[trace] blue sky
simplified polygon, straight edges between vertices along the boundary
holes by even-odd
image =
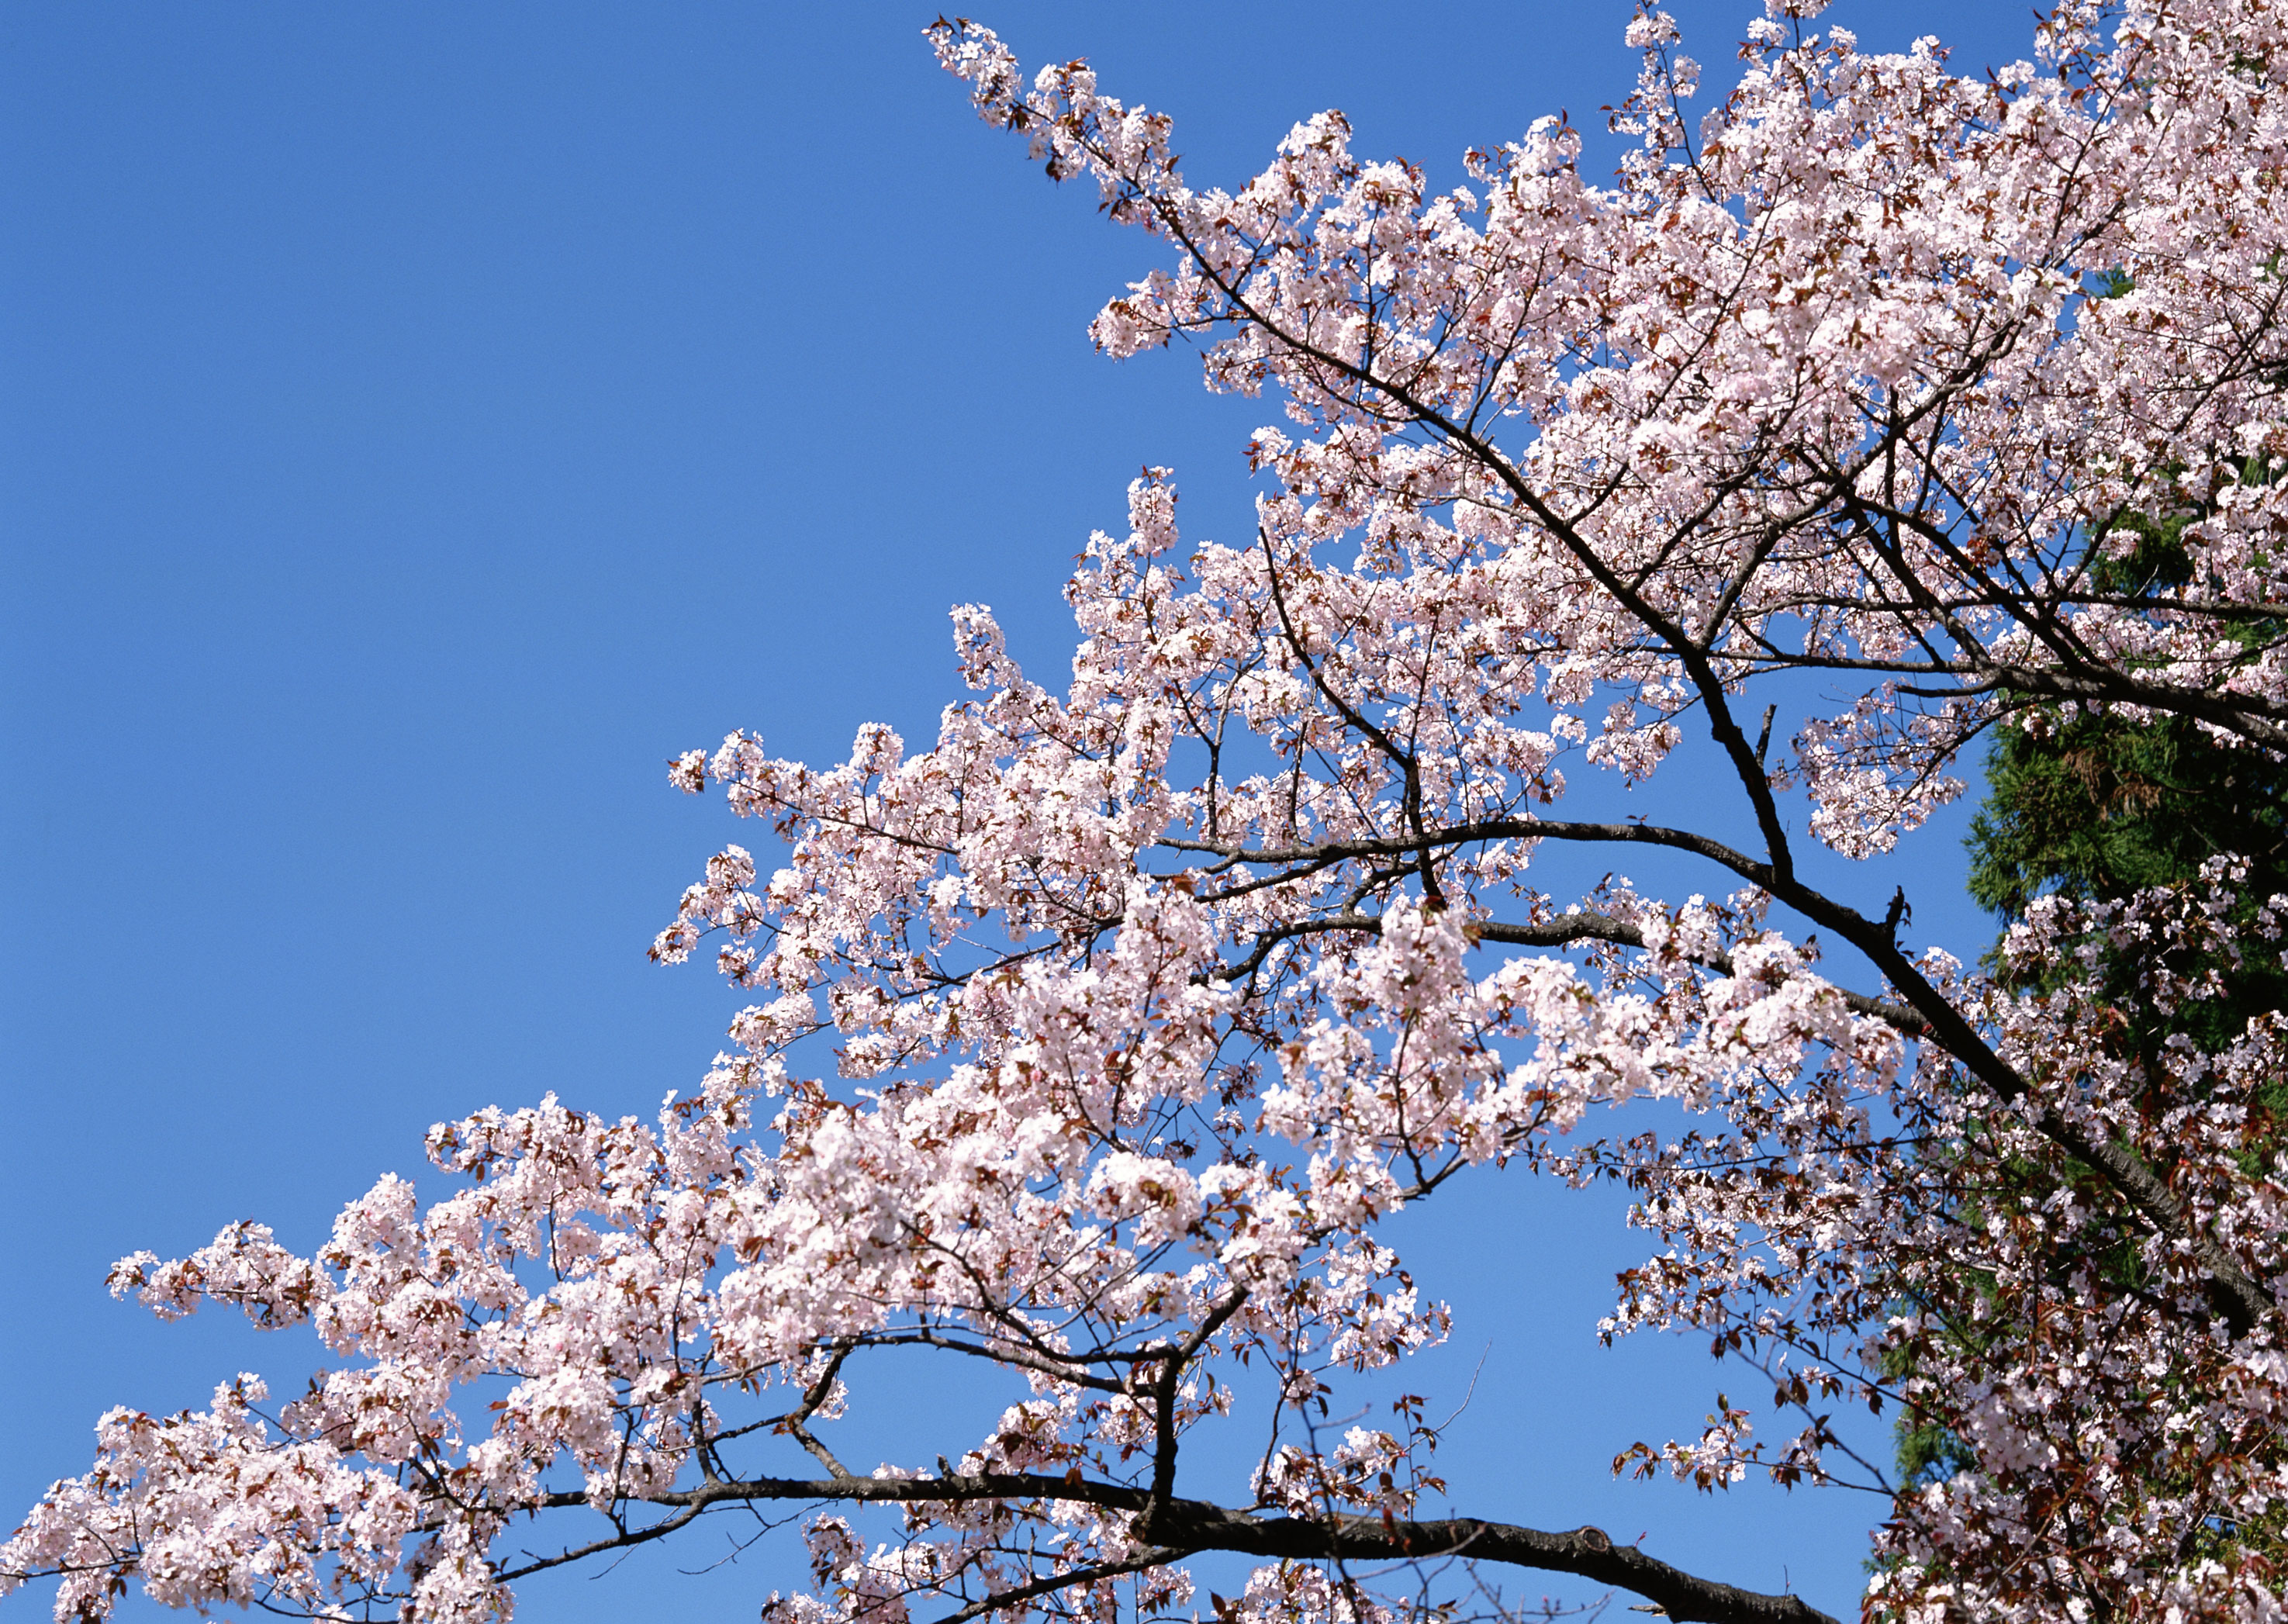
[[[1144,463],[1175,466],[1194,535],[1243,534],[1251,501],[1239,448],[1267,406],[1207,397],[1182,356],[1113,366],[1091,353],[1086,318],[1155,255],[975,120],[919,36],[933,12],[895,4],[195,6],[19,1],[0,21],[0,1381],[18,1410],[0,1436],[0,1526],[88,1459],[92,1420],[109,1404],[179,1408],[242,1367],[298,1386],[316,1351],[212,1319],[163,1328],[101,1290],[109,1261],[141,1246],[175,1256],[249,1216],[304,1247],[383,1170],[413,1173],[431,1121],[554,1091],[585,1108],[645,1113],[703,1071],[735,1000],[704,970],[650,968],[642,950],[731,820],[665,786],[665,757],[748,725],[781,753],[837,757],[866,718],[923,735],[955,693],[945,608],[988,601],[1045,672],[1069,649],[1059,583],[1090,528],[1121,526],[1124,484]],[[1612,1271],[1642,1254],[1612,1205],[1509,1184],[1482,1184],[1408,1237],[1418,1271],[1459,1310],[1455,1344],[1422,1379],[1457,1398],[1482,1354],[1486,1372],[1448,1463],[1463,1509],[1564,1527],[1586,1520],[1722,1577],[1850,1608],[1871,1501],[1746,1490],[1725,1501],[1609,1481],[1605,1463],[1634,1438],[1692,1430],[1726,1374],[1683,1343],[1595,1348]],[[1619,4],[977,4],[1025,60],[1087,54],[1115,93],[1172,111],[1195,179],[1243,179],[1295,119],[1340,106],[1363,154],[1401,153],[1458,180],[1459,154],[1561,107],[1592,132],[1634,74]],[[743,1620],[792,1566],[766,1555],[685,1581],[690,1553],[528,1590],[527,1620],[621,1619],[670,1579],[680,1617]],[[2014,7],[1863,0],[1834,13],[1879,48],[1936,31],[1973,69],[2022,53],[2028,13]],[[1958,900],[1958,818],[1904,867],[1924,928],[1974,954],[1987,927]],[[1747,6],[1678,8],[1716,89]]]

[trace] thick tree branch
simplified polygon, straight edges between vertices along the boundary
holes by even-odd
[[[1155,1549],[1139,1565],[1155,1565],[1205,1551],[1224,1551],[1277,1559],[1400,1561],[1454,1557],[1570,1574],[1630,1591],[1658,1604],[1672,1619],[1702,1624],[1836,1624],[1835,1620],[1795,1596],[1761,1594],[1686,1573],[1590,1527],[1555,1533],[1470,1518],[1415,1521],[1346,1515],[1328,1518],[1262,1517],[1204,1501],[1170,1499],[1155,1516]],[[678,1509],[677,1524],[712,1507],[751,1502],[795,1501],[924,1505],[1001,1500],[1077,1503],[1139,1513],[1150,1509],[1153,1491],[1132,1485],[1029,1473],[985,1473],[918,1478],[814,1479],[759,1478],[711,1483],[636,1498],[641,1502]],[[584,1494],[564,1493],[547,1497],[552,1508],[586,1505]]]
[[[1498,819],[1450,826],[1428,836],[1434,845],[1454,846],[1487,841],[1541,839],[1648,845],[1687,852],[1718,863],[1860,950],[1898,990],[1904,1003],[1925,1025],[1921,1035],[1940,1045],[2006,1105],[2014,1105],[2032,1093],[2031,1087],[1926,978],[1896,943],[1891,929],[1768,864],[1696,832],[1646,823],[1596,823],[1552,820]],[[2031,1121],[2040,1133],[2099,1173],[2161,1232],[2187,1248],[2210,1278],[2212,1302],[2236,1335],[2244,1335],[2273,1311],[2273,1295],[2189,1215],[2165,1181],[2125,1145],[2097,1138],[2049,1105],[2038,1105]],[[1284,848],[1251,849],[1229,844],[1166,840],[1170,849],[1214,854],[1234,862],[1269,866],[1300,864],[1320,866],[1353,857],[1410,855],[1422,849],[1423,841],[1402,836],[1383,836]]]

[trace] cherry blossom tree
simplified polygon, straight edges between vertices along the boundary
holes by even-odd
[[[2214,994],[2217,965],[2277,953],[2283,899],[2242,896],[2244,864],[2112,902],[2034,901],[1991,978],[1901,939],[1906,899],[1814,883],[1802,842],[1859,858],[1892,850],[1949,798],[1975,736],[2064,715],[2181,718],[2213,747],[2277,758],[2288,742],[2281,251],[2288,245],[2288,12],[2268,0],[2073,0],[2041,23],[2030,63],[1957,77],[1934,44],[1877,56],[1792,0],[1748,28],[1738,86],[1706,110],[1671,20],[1640,13],[1641,86],[1614,117],[1633,149],[1601,186],[1562,118],[1469,159],[1469,185],[1436,194],[1410,166],[1355,157],[1339,114],[1312,117],[1235,193],[1187,183],[1164,118],[1108,97],[1081,62],[1027,75],[989,30],[941,20],[929,36],[978,108],[1165,255],[1096,320],[1108,353],[1196,344],[1211,385],[1276,404],[1247,450],[1264,483],[1251,536],[1180,543],[1172,474],[1151,469],[1129,491],[1130,534],[1093,537],[1067,589],[1079,638],[1061,690],[1023,674],[987,609],[954,611],[963,700],[922,750],[870,725],[838,766],[777,760],[745,733],[672,765],[785,843],[770,873],[739,846],[713,857],[654,949],[677,962],[706,944],[754,999],[712,1073],[648,1125],[546,1102],[438,1126],[427,1148],[457,1190],[425,1208],[393,1176],[350,1205],[312,1257],[245,1224],[182,1260],[123,1259],[112,1283],[164,1317],[229,1303],[267,1327],[311,1324],[338,1365],[282,1406],[242,1374],[197,1414],[106,1414],[93,1469],[53,1488],[0,1555],[0,1584],[59,1574],[58,1617],[100,1618],[131,1583],[179,1606],[243,1602],[324,1617],[506,1618],[520,1577],[667,1538],[732,1508],[803,1515],[813,1584],[764,1604],[775,1621],[1171,1617],[1378,1624],[1467,1612],[1473,1565],[1578,1574],[1684,1620],[1816,1620],[1799,1597],[1752,1594],[1606,1537],[1449,1516],[1421,1410],[1323,1437],[1307,1407],[1438,1341],[1446,1311],[1378,1233],[1390,1215],[1506,1164],[1630,1184],[1658,1252],[1625,1279],[1606,1331],[1693,1330],[1769,1376],[1771,1406],[1725,1405],[1704,1435],[1625,1453],[1625,1469],[1889,1490],[1866,1607],[1878,1619],[2278,1619],[2288,1489],[2288,1188],[2263,1102],[2288,1026],[2266,1011],[2220,1045],[2124,1043],[2123,989],[2162,1012]],[[1001,1371],[1026,1392],[959,1460],[845,1462],[832,1445],[854,1363],[891,1347]],[[1911,1413],[1959,1439],[1968,1463],[1942,1480],[1892,1485],[1830,1423],[1845,1405]],[[1707,875],[1694,895],[1544,884],[1582,849],[1614,862],[1649,847]],[[1270,1422],[1244,1504],[1185,1493],[1199,1439]],[[1566,819],[1569,775],[1616,773],[1673,818]],[[2184,569],[2142,582],[2117,568],[2149,514],[2181,515]],[[1692,734],[1711,741],[1737,806],[1658,788]],[[1603,1132],[1606,1109],[1648,1097],[1683,1108],[1692,1132]],[[1210,1551],[1259,1558],[1239,1597],[1205,1595],[1186,1562]]]

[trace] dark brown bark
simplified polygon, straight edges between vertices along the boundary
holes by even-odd
[[[984,1474],[921,1478],[720,1479],[644,1499],[676,1509],[678,1525],[714,1506],[767,1501],[947,1504],[989,1499],[1079,1502],[1140,1514],[1140,1533],[1172,1562],[1203,1552],[1225,1551],[1274,1559],[1388,1562],[1458,1558],[1570,1574],[1641,1596],[1673,1619],[1708,1624],[1838,1624],[1797,1596],[1758,1593],[1685,1572],[1588,1526],[1556,1533],[1472,1518],[1410,1522],[1347,1514],[1327,1518],[1262,1517],[1197,1500],[1167,1497],[1132,1485],[1034,1474]],[[550,1504],[585,1505],[584,1494],[552,1495]],[[1070,1575],[1070,1582],[1084,1582],[1095,1569]],[[1045,1593],[1046,1584],[1027,1587],[1029,1595]],[[631,1531],[630,1542],[646,1537],[644,1531]]]

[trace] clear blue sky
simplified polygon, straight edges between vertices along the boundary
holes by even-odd
[[[1102,362],[1084,331],[1097,304],[1155,258],[977,122],[919,37],[933,12],[898,4],[148,4],[19,0],[0,19],[0,1215],[1,1527],[89,1456],[92,1420],[109,1404],[179,1408],[242,1367],[298,1387],[315,1346],[207,1319],[163,1328],[101,1290],[109,1261],[141,1246],[176,1256],[250,1216],[304,1248],[382,1170],[417,1171],[425,1126],[492,1101],[647,1113],[703,1071],[735,1002],[706,970],[655,970],[641,951],[731,820],[667,788],[664,758],[748,725],[784,753],[835,757],[869,717],[922,736],[955,691],[944,612],[956,600],[991,602],[1045,672],[1069,650],[1058,585],[1090,527],[1119,526],[1124,482],[1146,462],[1176,467],[1195,535],[1243,533],[1249,499],[1238,448],[1266,406],[1206,397],[1188,359]],[[1455,1347],[1419,1379],[1457,1396],[1482,1352],[1486,1374],[1449,1464],[1463,1509],[1565,1527],[1590,1519],[1672,1560],[1848,1610],[1872,1501],[1747,1489],[1723,1501],[1609,1481],[1605,1463],[1635,1438],[1692,1431],[1725,1374],[1683,1343],[1595,1348],[1612,1270],[1642,1254],[1611,1206],[1495,1184],[1414,1225],[1412,1261],[1458,1311]],[[1561,107],[1593,131],[1634,73],[1616,3],[1024,4],[980,10],[1028,61],[1087,54],[1114,92],[1171,110],[1195,178],[1243,179],[1296,118],[1340,106],[1366,154],[1400,153],[1458,179],[1458,155]],[[528,1590],[524,1619],[748,1618],[793,1565],[767,1556],[688,1581],[691,1551]],[[2022,7],[1862,0],[1834,13],[1881,48],[1937,31],[1974,69],[2023,52]],[[1953,834],[1918,847],[1919,916],[1974,954],[1986,927],[1943,899],[1961,867]],[[1718,90],[1748,4],[1678,8]]]

